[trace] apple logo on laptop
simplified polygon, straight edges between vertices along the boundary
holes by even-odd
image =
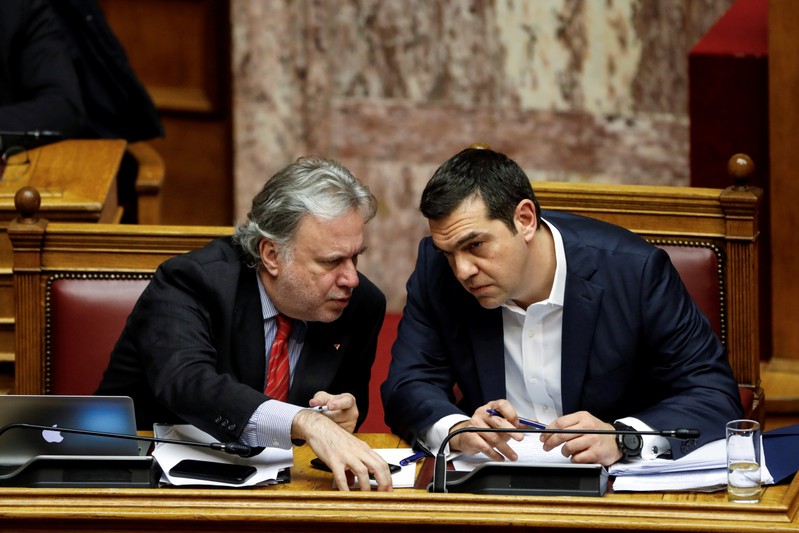
[[[60,431],[47,430],[43,430],[42,435],[45,441],[49,443],[58,443],[62,442],[64,438]],[[53,427],[56,428],[58,424],[54,424]]]

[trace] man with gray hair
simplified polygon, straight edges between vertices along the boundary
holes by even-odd
[[[247,222],[239,226],[233,236],[215,240],[203,248],[163,262],[138,301],[113,352],[97,394],[132,396],[140,428],[159,422],[192,424],[223,441],[235,440],[252,446],[290,448],[293,439],[304,440],[331,469],[338,487],[348,490],[348,473],[357,477],[362,490],[370,490],[368,475],[372,472],[380,490],[391,490],[391,478],[386,462],[362,441],[350,434],[364,421],[368,408],[368,386],[379,333],[385,312],[385,296],[356,269],[358,258],[365,250],[363,227],[377,211],[375,197],[338,162],[316,158],[301,158],[271,177],[253,200]]]

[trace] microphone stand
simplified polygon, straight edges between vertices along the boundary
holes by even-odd
[[[628,434],[651,435],[683,439],[694,439],[700,437],[700,431],[696,429],[681,428],[668,430],[639,431],[635,430],[600,430],[578,429],[541,429],[529,427],[525,428],[495,428],[463,427],[449,433],[441,443],[434,461],[434,470],[432,488],[433,493],[448,493],[446,486],[446,457],[445,450],[450,440],[456,436],[465,433],[531,433],[562,434],[591,434],[624,435]]]

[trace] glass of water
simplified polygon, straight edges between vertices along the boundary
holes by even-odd
[[[728,500],[732,502],[745,503],[758,503],[761,495],[761,449],[762,449],[760,424],[753,420],[741,419],[731,421],[726,424],[726,445],[728,482],[727,486]]]

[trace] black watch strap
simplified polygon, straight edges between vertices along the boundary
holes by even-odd
[[[619,449],[622,453],[624,459],[640,457],[643,446],[643,440],[641,434],[637,433],[628,433],[616,435],[616,442]],[[617,431],[637,431],[632,427],[617,421],[612,424]]]

